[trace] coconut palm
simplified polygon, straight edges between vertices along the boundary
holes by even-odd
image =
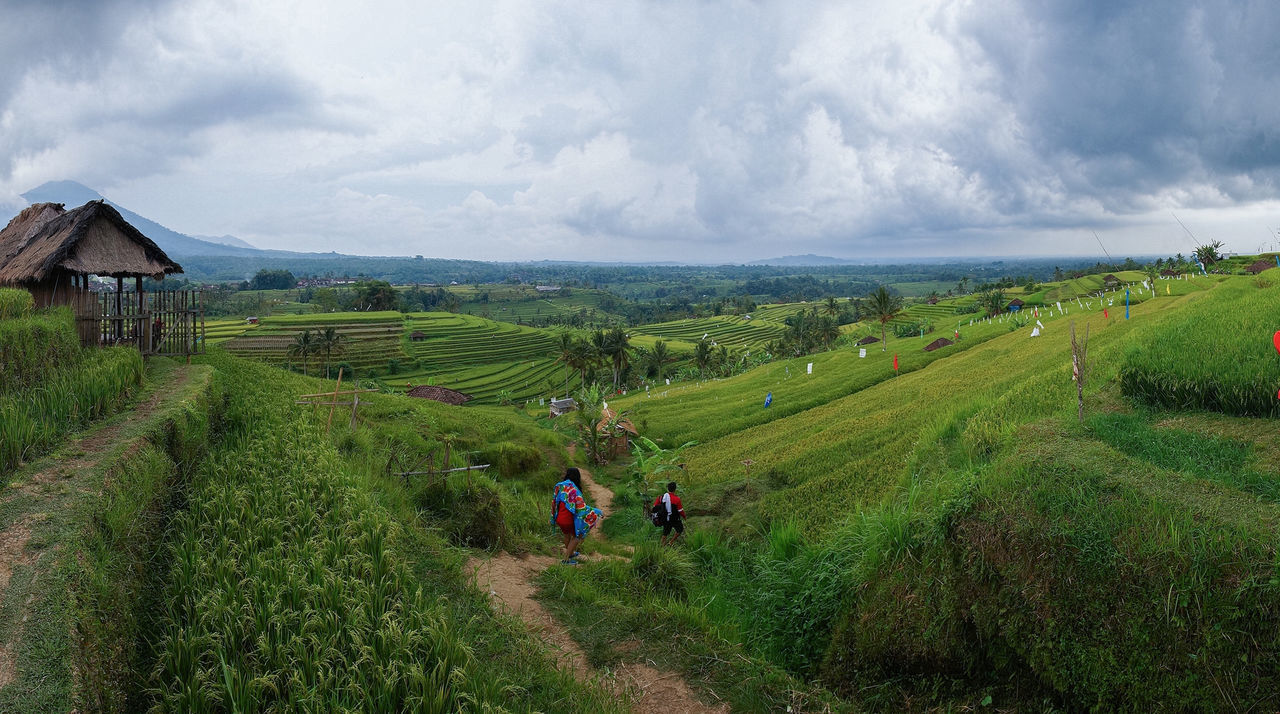
[[[835,320],[829,317],[824,316],[818,322],[816,328],[817,337],[823,344],[825,348],[830,349],[831,344],[840,336],[839,326]]]
[[[672,357],[664,340],[657,340],[652,349],[647,353],[648,363],[648,367],[654,371],[658,380],[663,380],[665,364],[671,361]]]
[[[1005,295],[1002,289],[994,289],[986,292],[981,295],[978,300],[978,304],[987,310],[988,314],[992,316],[998,315],[1004,310],[1005,304]]]
[[[557,348],[558,356],[556,362],[565,364],[565,393],[568,394],[568,385],[575,353],[575,340],[572,334],[566,331],[559,333],[557,340]]]
[[[297,357],[301,359],[303,363],[304,374],[308,373],[308,358],[316,349],[317,343],[310,329],[306,329],[300,334],[295,336],[294,341],[288,348],[288,353],[290,357]]]
[[[318,333],[315,339],[316,345],[316,350],[324,352],[326,378],[330,377],[329,369],[331,358],[334,353],[341,353],[345,348],[346,336],[339,332],[333,327],[326,327],[324,330]]]
[[[1199,245],[1195,247],[1194,255],[1198,260],[1206,266],[1211,265],[1222,259],[1219,250],[1224,244],[1220,241],[1213,241],[1203,245]]]
[[[630,349],[629,336],[624,329],[615,327],[604,333],[603,344],[600,351],[603,357],[608,360],[612,368],[613,388],[617,391],[623,369],[630,364]]]
[[[881,285],[873,292],[868,295],[866,306],[867,313],[875,318],[880,322],[882,329],[882,351],[887,350],[887,323],[895,318],[902,308],[902,301],[900,297],[891,294],[885,286]]]
[[[698,368],[700,375],[704,374],[706,369],[711,365],[713,358],[711,342],[704,338],[699,340],[695,345],[694,356],[694,363]]]
[[[840,307],[837,298],[830,295],[825,301],[823,309],[826,314],[833,317],[837,316],[840,311]]]

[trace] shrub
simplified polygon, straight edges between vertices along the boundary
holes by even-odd
[[[26,289],[0,288],[0,320],[13,319],[29,315],[33,308],[33,300],[31,295]]]
[[[656,542],[650,541],[637,546],[632,555],[632,571],[636,579],[644,589],[669,597],[681,599],[687,597],[689,585],[695,573],[692,561],[682,550],[671,547],[665,547]]]

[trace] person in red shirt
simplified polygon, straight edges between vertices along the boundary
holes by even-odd
[[[681,500],[676,494],[677,485],[675,481],[667,483],[667,492],[656,499],[653,505],[653,511],[664,510],[666,515],[663,531],[662,545],[668,545],[672,544],[683,535],[684,530],[683,521],[685,517]]]

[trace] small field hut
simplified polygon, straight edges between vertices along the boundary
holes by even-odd
[[[1015,298],[1009,302],[1006,309],[1010,312],[1017,312],[1021,310],[1025,303],[1021,299]]]
[[[427,335],[420,330],[416,330],[411,333],[410,337],[411,341],[417,342],[422,341],[427,339]]]
[[[1168,268],[1161,270],[1160,275],[1163,277],[1175,277],[1179,275],[1177,271]]]
[[[1276,263],[1272,260],[1263,258],[1245,267],[1245,271],[1253,275],[1256,275],[1270,268],[1276,267]]]
[[[606,408],[602,414],[602,418],[597,426],[597,432],[607,432],[607,442],[604,449],[605,456],[610,459],[630,452],[631,437],[638,436],[638,432],[630,420],[624,418],[616,419],[616,414],[611,410]],[[612,428],[609,422],[613,422]]]
[[[564,414],[577,409],[576,401],[571,397],[567,397],[563,399],[552,399],[550,403],[550,418],[558,417]]]
[[[863,346],[868,345],[879,342],[879,338],[870,335],[863,338],[856,343],[859,346]]]
[[[189,355],[201,348],[198,336],[203,330],[203,312],[197,291],[142,292],[142,277],[161,280],[167,275],[182,272],[182,268],[105,201],[97,200],[67,211],[63,204],[39,203],[22,210],[0,233],[0,285],[26,288],[40,308],[64,304],[75,311],[82,344],[133,344],[148,354]],[[90,275],[116,277],[116,291],[98,295],[89,290]],[[135,292],[124,295],[125,278],[134,278]]]
[[[455,390],[433,385],[420,385],[410,389],[405,393],[411,397],[428,399],[451,405],[460,405],[471,400],[472,396]]]
[[[1103,277],[1103,283],[1105,287],[1118,287],[1121,282],[1119,278],[1113,274],[1109,274]]]
[[[935,340],[924,347],[924,351],[931,352],[946,346],[949,346],[955,343],[951,340],[944,337]]]

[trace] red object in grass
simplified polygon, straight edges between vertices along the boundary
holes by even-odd
[[[1273,344],[1279,353],[1280,351],[1280,331],[1277,331],[1273,336]]]
[[[898,362],[898,355],[895,353],[893,360],[893,367],[895,371],[898,371],[899,367]]]

